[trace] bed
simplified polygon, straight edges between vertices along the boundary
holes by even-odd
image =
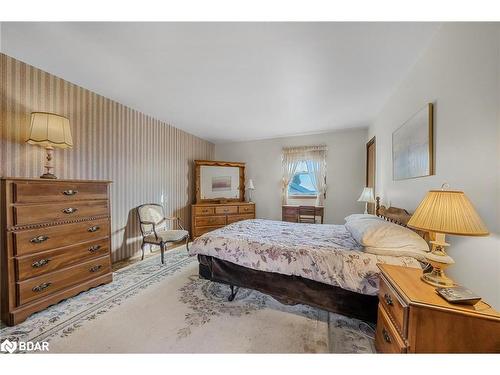
[[[367,254],[344,225],[306,224],[257,219],[237,222],[198,237],[190,247],[189,254],[198,256],[200,277],[230,285],[231,293],[229,300],[234,299],[238,287],[251,288],[270,295],[285,304],[303,303],[367,321],[376,321],[377,301],[379,278],[378,263],[392,264],[418,268],[423,265],[414,257]],[[404,209],[388,208],[377,205],[377,216],[400,225],[405,226],[410,216]]]

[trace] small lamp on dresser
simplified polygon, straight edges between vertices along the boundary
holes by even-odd
[[[27,143],[41,146],[46,148],[46,154],[45,173],[39,178],[54,179],[58,178],[52,172],[54,167],[53,160],[53,153],[54,147],[61,148],[72,148],[73,144],[69,121],[66,117],[51,113],[39,112],[33,112],[31,115],[31,123],[29,137]]]
[[[248,182],[247,191],[248,189],[248,202],[252,203],[252,191],[255,190],[254,184],[252,179],[249,179]]]
[[[439,287],[449,287],[454,286],[454,282],[444,274],[444,269],[454,263],[453,259],[447,255],[445,248],[450,245],[445,242],[445,234],[468,236],[487,236],[489,233],[486,227],[475,210],[472,204],[462,191],[445,190],[447,184],[444,184],[441,190],[432,190],[428,192],[406,225],[412,228],[423,231],[429,232],[434,239],[430,242],[432,246],[431,252],[426,254],[426,258],[433,268],[432,272],[422,274],[422,280],[429,284]]]

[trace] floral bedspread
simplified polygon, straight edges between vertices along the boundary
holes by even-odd
[[[420,268],[419,261],[410,257],[398,257],[374,255],[363,252],[363,248],[352,237],[344,225],[316,225],[257,219],[237,222],[198,237],[190,246],[189,255],[201,254],[214,257],[256,270],[299,276],[320,282],[340,287],[344,289],[368,295],[376,295],[379,287],[379,270],[376,264],[383,263]]]

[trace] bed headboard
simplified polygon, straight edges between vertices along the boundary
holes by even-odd
[[[380,197],[376,196],[376,215],[386,220],[406,227],[408,222],[412,215],[406,210],[401,208],[393,207],[386,208],[385,206],[380,206]]]
[[[390,222],[406,227],[408,222],[412,216],[407,210],[402,208],[392,207],[387,208],[380,205],[380,197],[376,196],[376,215]],[[427,241],[431,240],[429,233],[409,228],[417,233]]]

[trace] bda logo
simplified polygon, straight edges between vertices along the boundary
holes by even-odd
[[[17,348],[17,342],[11,342],[10,340],[6,339],[0,345],[0,351],[4,352],[8,352],[12,354]]]

